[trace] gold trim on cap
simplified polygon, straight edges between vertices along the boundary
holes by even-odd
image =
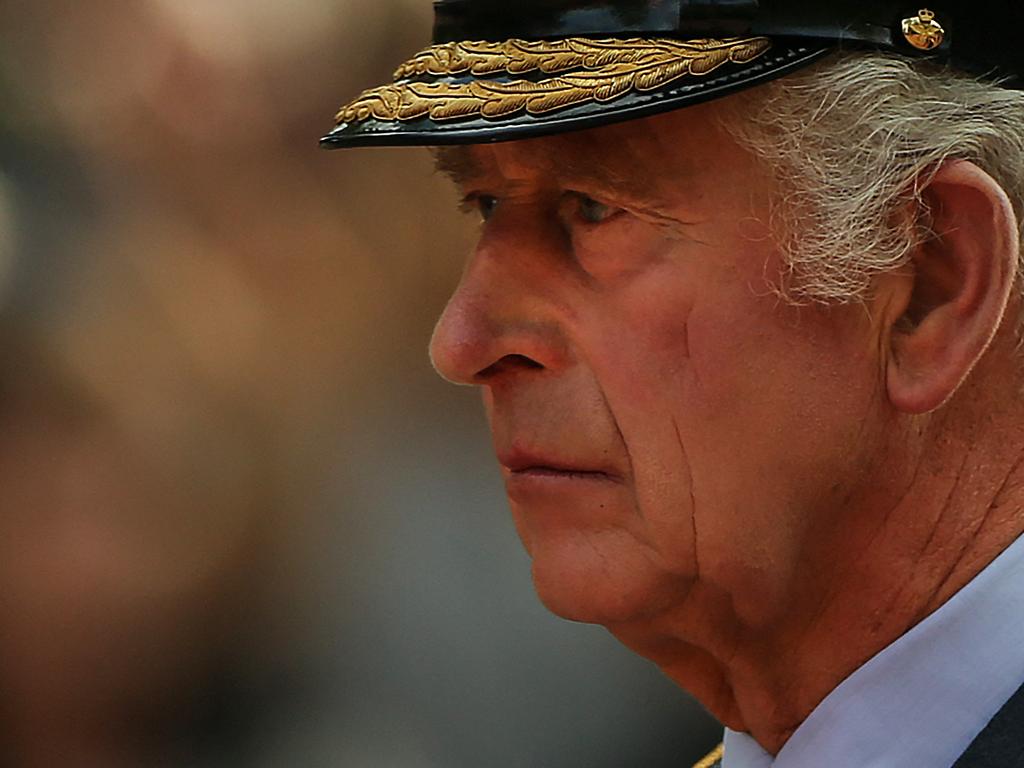
[[[724,755],[724,746],[721,744],[695,765],[692,768],[713,768],[720,762]]]
[[[524,112],[536,116],[592,102],[611,102],[633,91],[646,92],[657,90],[685,76],[706,76],[728,62],[742,64],[751,62],[768,52],[772,41],[763,37],[680,41],[668,39],[597,40],[574,38],[552,41],[465,42],[432,46],[399,67],[393,84],[367,90],[340,110],[336,117],[338,124],[360,122],[372,119],[385,122],[407,121],[425,117],[438,121],[477,116],[497,121]],[[466,82],[434,82],[410,81],[406,78],[422,76],[449,77],[460,75],[520,75],[532,72],[558,75],[543,79],[479,79]]]

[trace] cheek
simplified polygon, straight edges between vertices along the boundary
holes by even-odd
[[[713,279],[680,282],[654,273],[634,286],[643,301],[622,300],[617,309],[605,309],[602,334],[615,355],[593,362],[631,457],[641,531],[665,569],[716,582],[730,593],[750,596],[749,613],[759,610],[759,601],[776,599],[784,587],[788,567],[797,562],[810,507],[837,476],[850,471],[852,443],[873,394],[870,358],[846,325],[812,309],[790,310],[773,298],[755,295],[749,282],[733,277],[716,284]],[[693,283],[707,287],[698,294],[689,288]]]
[[[698,306],[689,316],[691,377],[686,407],[680,414],[681,428],[688,442],[698,498],[705,503],[696,516],[703,557],[718,564],[731,593],[751,597],[745,609],[752,614],[765,609],[765,603],[779,599],[795,577],[809,529],[818,515],[832,514],[830,489],[857,474],[865,419],[869,419],[876,395],[876,363],[842,309],[833,314],[810,308],[795,309],[753,300],[729,307],[728,303]]]
[[[680,415],[692,398],[692,365],[690,359],[689,318],[695,299],[685,285],[667,269],[651,271],[635,281],[611,303],[603,305],[600,322],[595,318],[594,327],[599,329],[589,346],[600,351],[587,361],[599,380],[629,457],[636,508],[634,523],[636,536],[645,546],[656,567],[664,572],[691,578],[695,573],[696,556],[693,524],[694,482]]]
[[[716,427],[707,437],[739,445],[748,450],[773,456],[781,462],[807,454],[832,453],[828,446],[838,425],[859,421],[878,383],[876,358],[844,319],[813,308],[766,307],[748,301],[742,309],[733,312],[727,307],[703,305],[689,315],[689,331],[692,396],[690,413],[693,419]],[[850,315],[850,311],[839,309],[837,315]]]

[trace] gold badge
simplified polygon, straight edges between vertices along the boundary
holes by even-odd
[[[902,30],[905,37],[910,44],[919,50],[928,51],[940,46],[945,37],[945,30],[935,19],[935,14],[931,10],[923,9],[915,16],[904,20],[902,24]]]

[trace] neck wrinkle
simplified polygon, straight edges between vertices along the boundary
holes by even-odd
[[[782,623],[804,625],[800,632],[765,638],[738,652],[728,673],[745,728],[770,754],[777,755],[802,722],[827,695],[859,667],[941,607],[1024,533],[1024,409],[1010,391],[1021,384],[1003,371],[993,392],[991,375],[977,375],[939,412],[927,417],[917,462],[909,460],[905,466],[918,469],[891,495],[889,504],[859,518],[865,522],[875,521],[879,534],[862,538],[863,546],[849,550],[833,564],[832,574],[841,574],[844,560],[851,572],[848,579],[838,575],[834,589],[820,596],[820,606],[812,613],[795,613]]]

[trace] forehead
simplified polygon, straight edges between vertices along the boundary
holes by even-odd
[[[721,153],[738,152],[738,148],[729,140],[713,107],[708,105],[605,127],[528,140],[489,145],[438,148],[434,151],[438,167],[461,185],[492,179],[525,182],[560,181],[564,182],[585,181],[622,190],[656,192],[664,185],[676,186],[681,180],[694,178],[723,160]]]

